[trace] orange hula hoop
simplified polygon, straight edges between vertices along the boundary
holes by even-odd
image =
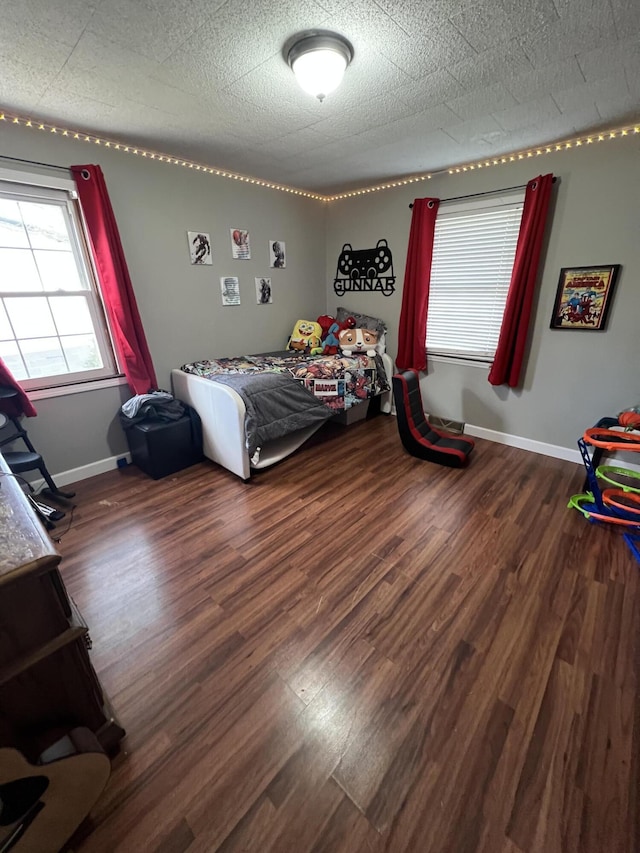
[[[624,440],[624,436],[630,434],[620,431],[595,427],[585,430],[583,437],[585,441],[590,444],[610,451],[615,450],[619,450],[631,452],[640,452],[640,434],[630,435],[628,439]]]
[[[640,525],[640,517],[638,521],[621,519],[595,512],[587,511],[589,518],[591,518],[604,522],[621,526],[638,528]]]
[[[625,492],[621,489],[607,489],[602,494],[602,498],[605,505],[634,515],[638,515],[638,522],[631,522],[640,524],[640,496]],[[633,506],[620,500],[622,498],[636,506]]]
[[[593,496],[589,493],[577,495],[572,498],[569,506],[573,506],[588,517],[603,522],[620,526],[627,527],[640,528],[640,519],[634,520],[620,518],[610,515],[606,515],[602,513],[582,507],[581,504],[586,503],[593,504]]]

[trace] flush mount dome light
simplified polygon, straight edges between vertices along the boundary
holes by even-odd
[[[325,97],[340,85],[345,71],[353,58],[353,47],[344,37],[335,33],[324,31],[312,31],[298,34],[285,47],[285,56],[303,90],[323,101]]]

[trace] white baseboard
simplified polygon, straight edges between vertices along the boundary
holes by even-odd
[[[465,424],[465,434],[488,440],[493,442],[568,461],[583,464],[578,448],[574,449],[547,443],[469,424]],[[132,459],[128,452],[121,455],[109,457],[89,464],[54,474],[53,478],[58,485],[63,486],[118,468],[117,461],[123,458],[130,464]],[[640,463],[631,462],[618,454],[607,454],[604,458],[604,464],[618,464],[629,469],[640,472]],[[45,483],[42,479],[31,483],[36,490]]]
[[[579,450],[551,444],[519,436],[499,432],[494,430],[476,426],[466,423],[464,432],[466,434],[509,446],[548,456],[582,464],[582,459]],[[603,460],[603,464],[621,465],[632,470],[640,472],[640,463],[629,462],[626,457],[616,454],[606,454]]]
[[[98,475],[117,468],[119,459],[126,459],[128,465],[131,463],[131,457],[129,452],[117,456],[113,456],[71,469],[53,474],[52,477],[58,486],[63,486]],[[43,479],[32,482],[33,488],[37,490],[42,486],[46,485]]]

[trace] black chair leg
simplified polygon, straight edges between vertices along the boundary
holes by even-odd
[[[57,487],[43,463],[43,467],[39,469],[47,483],[47,488],[42,489],[41,493],[50,497],[66,500],[70,500],[77,494],[73,491],[64,491]]]
[[[11,443],[17,440],[22,440],[31,454],[35,457],[28,460],[22,460],[16,459],[16,463],[12,470],[17,474],[30,470],[37,469],[41,474],[47,484],[47,488],[42,490],[43,494],[63,500],[69,500],[75,497],[75,492],[62,490],[57,487],[42,458],[33,445],[26,430],[22,426],[17,417],[8,416],[15,430],[14,434],[4,439],[0,445]],[[11,468],[10,453],[6,459]],[[29,485],[30,491],[34,490]],[[15,454],[17,458],[20,454]]]

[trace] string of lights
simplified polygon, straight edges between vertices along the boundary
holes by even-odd
[[[626,127],[594,133],[547,145],[539,146],[519,152],[499,156],[454,167],[450,167],[428,174],[415,176],[365,188],[355,190],[335,195],[324,197],[324,201],[334,201],[406,185],[419,181],[429,180],[436,175],[453,175],[516,162],[550,153],[563,151],[609,140],[616,139],[635,134],[640,134],[640,125],[632,125]]]
[[[516,162],[544,155],[629,136],[640,134],[640,125],[633,125],[585,135],[546,145],[538,146],[515,153],[502,155],[422,174],[397,179],[380,184],[332,195],[323,195],[252,177],[136,146],[115,141],[95,134],[78,131],[41,121],[27,118],[0,110],[0,122],[34,129],[119,151],[221,177],[323,202],[331,202],[365,195],[429,180],[436,175],[453,175]]]
[[[209,166],[190,160],[150,150],[143,147],[115,141],[94,134],[78,131],[41,121],[30,119],[0,111],[0,122],[6,122],[10,125],[15,125],[50,133],[119,151],[126,154],[135,155],[165,163],[175,165],[226,178],[316,200],[324,201],[325,197],[319,194],[256,178]]]

